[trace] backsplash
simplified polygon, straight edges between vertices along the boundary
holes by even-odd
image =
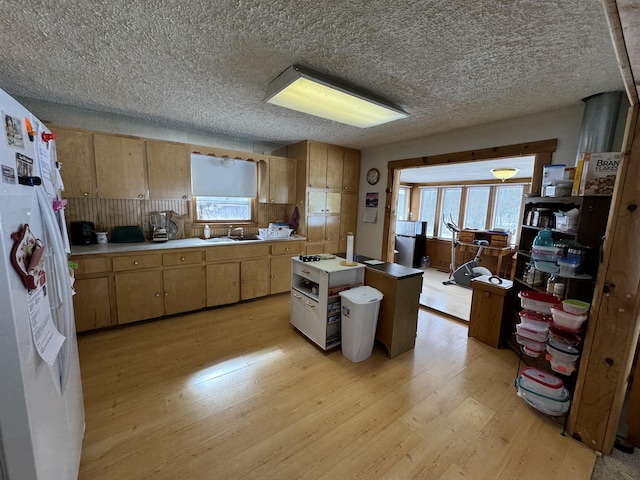
[[[150,239],[152,230],[149,218],[152,212],[172,212],[172,219],[184,233],[183,237],[202,237],[204,225],[200,224],[193,224],[190,200],[150,200],[82,198],[69,198],[65,211],[65,216],[68,224],[73,221],[90,221],[94,223],[97,230],[111,232],[114,227],[136,225],[142,228],[145,238]],[[258,227],[246,227],[245,234],[258,234],[258,228],[268,227],[268,223],[283,220],[287,223],[295,206],[283,204],[262,204],[257,204]],[[211,228],[211,236],[222,236],[227,234],[227,227]]]

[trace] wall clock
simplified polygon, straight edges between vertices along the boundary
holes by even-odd
[[[366,178],[368,183],[372,185],[374,185],[378,183],[380,176],[380,174],[379,170],[375,168],[371,168],[367,173]]]

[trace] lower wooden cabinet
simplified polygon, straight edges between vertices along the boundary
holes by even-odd
[[[115,275],[116,300],[118,320],[118,324],[123,324],[162,316],[163,312],[162,283],[162,275],[160,271],[147,271],[143,272],[122,273]]]
[[[97,278],[77,279],[74,284],[74,289],[76,293],[73,298],[76,327],[77,332],[86,331],[106,327],[112,325],[109,281],[109,277],[99,277]]]
[[[210,265],[206,265],[207,306],[210,307],[235,303],[240,301],[240,262],[230,262]]]
[[[202,309],[205,305],[205,272],[204,267],[199,266],[195,267],[169,269],[163,271],[163,276],[164,314],[168,315]]]
[[[198,310],[203,308],[231,304],[290,290],[290,264],[292,256],[303,253],[305,241],[299,241],[265,242],[204,248],[176,248],[158,252],[126,252],[115,254],[78,255],[71,258],[78,266],[75,285],[77,293],[74,298],[77,331],[80,332]]]

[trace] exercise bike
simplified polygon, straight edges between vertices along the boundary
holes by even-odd
[[[452,232],[452,240],[451,259],[450,272],[454,272],[450,276],[449,280],[443,282],[443,285],[456,285],[467,288],[471,288],[471,280],[482,275],[492,275],[491,271],[486,268],[479,265],[482,249],[490,243],[485,240],[476,240],[472,243],[478,245],[478,251],[473,259],[463,264],[457,268],[455,268],[456,261],[455,260],[456,255],[455,250],[459,242],[456,235],[460,232],[460,228],[454,223],[452,218],[447,222],[443,215],[443,222],[447,229]]]

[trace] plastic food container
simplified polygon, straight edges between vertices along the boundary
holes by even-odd
[[[549,326],[549,322],[552,317],[548,315],[545,315],[540,313],[527,310],[523,310],[519,312],[520,321],[522,325],[529,330],[533,330],[538,332],[542,332],[547,333]]]
[[[574,328],[570,328],[561,326],[556,323],[552,320],[549,325],[549,328],[550,332],[564,332],[568,334],[570,333],[575,334],[580,334],[582,330],[582,327]]]
[[[581,264],[576,261],[564,258],[560,258],[558,261],[559,269],[559,273],[561,276],[565,276],[569,277],[577,275],[580,271]]]
[[[590,305],[589,303],[574,299],[568,299],[563,301],[563,310],[568,313],[576,314],[578,315],[586,313],[589,309]]]
[[[518,390],[517,395],[532,407],[537,410],[548,415],[560,416],[568,412],[570,396],[566,387],[562,387],[561,392],[561,396],[558,398],[553,398],[529,389],[522,385],[522,376],[519,376],[516,382]]]
[[[561,257],[562,253],[562,249],[552,246],[548,246],[536,245],[532,246],[531,253],[531,258],[535,261],[551,262],[554,263]]]
[[[518,295],[521,300],[521,304],[522,308],[545,314],[549,314],[552,306],[561,306],[561,301],[559,298],[552,295],[533,291],[523,290]]]
[[[551,307],[551,311],[555,325],[572,331],[581,330],[583,323],[588,319],[588,314],[577,315],[570,313],[564,311],[561,305],[555,305]]]
[[[535,269],[545,273],[554,274],[559,273],[560,268],[557,262],[534,260]]]
[[[561,350],[549,344],[546,346],[547,352],[546,358],[550,363],[553,371],[566,375],[570,375],[575,371],[576,367],[575,363],[579,356],[579,351],[574,347],[566,346]]]
[[[546,342],[540,342],[529,339],[517,334],[516,335],[516,340],[522,347],[524,353],[528,356],[537,357],[545,350]]]
[[[558,377],[540,369],[533,367],[526,367],[520,372],[521,376],[521,385],[524,387],[537,393],[558,399],[564,398],[564,393],[562,389],[564,385],[563,380]]]
[[[548,342],[553,345],[567,345],[575,347],[579,345],[582,340],[580,336],[574,333],[565,331],[559,329],[554,326],[550,326],[548,334]]]
[[[517,324],[516,327],[517,335],[530,340],[543,343],[547,341],[548,329],[546,329],[543,331],[529,330],[525,325],[521,324]]]

